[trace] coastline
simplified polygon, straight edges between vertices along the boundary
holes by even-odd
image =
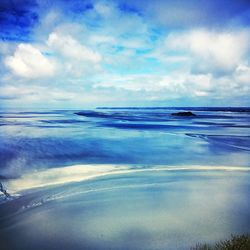
[[[6,180],[2,181],[11,192],[18,192],[29,189],[38,188],[49,186],[64,184],[74,182],[79,182],[93,179],[104,176],[124,174],[134,173],[141,172],[164,171],[179,171],[177,172],[186,171],[250,171],[250,168],[246,167],[232,166],[213,166],[191,165],[168,166],[164,165],[151,166],[135,165],[107,164],[79,164],[63,167],[51,168],[39,171],[37,170],[30,173],[25,174],[19,178],[11,180]]]

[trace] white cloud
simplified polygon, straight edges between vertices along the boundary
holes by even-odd
[[[109,35],[95,34],[91,34],[93,35],[89,35],[89,39],[91,43],[100,45],[101,44],[112,44],[112,45],[117,43],[116,39],[113,36]]]
[[[135,11],[124,11],[114,2],[98,0],[93,3],[93,7],[85,11],[82,15],[71,17],[65,14],[59,9],[53,9],[40,19],[41,23],[34,27],[32,38],[37,41],[35,45],[23,44],[17,45],[13,42],[8,44],[0,43],[0,50],[6,66],[10,68],[12,72],[0,67],[0,72],[4,77],[0,77],[0,82],[7,86],[13,84],[11,88],[0,88],[1,97],[6,102],[33,103],[69,103],[80,104],[91,103],[95,105],[100,102],[119,101],[123,100],[130,105],[133,101],[158,100],[169,100],[190,98],[202,100],[213,100],[213,98],[225,98],[225,100],[231,100],[239,95],[246,96],[250,93],[250,70],[247,55],[249,58],[250,36],[249,30],[240,29],[227,31],[205,30],[163,30]],[[174,26],[180,23],[199,18],[200,13],[191,11],[186,15],[182,15],[185,11],[179,15],[180,20],[175,20],[173,12],[175,5],[168,9],[169,15],[166,16],[166,9],[159,5],[161,23],[168,23],[175,22]],[[49,76],[53,76],[53,80],[47,80]],[[172,32],[166,37],[166,32]],[[23,76],[18,78],[14,75]],[[41,52],[46,50],[47,54]],[[195,16],[191,16],[192,12]]]
[[[30,89],[22,88],[14,86],[4,86],[0,87],[0,99],[17,99],[25,95],[31,95],[34,93]]]
[[[194,65],[197,69],[195,70],[202,72],[217,71],[226,71],[224,72],[232,71],[244,60],[246,55],[250,48],[250,36],[249,31],[245,30],[241,31],[221,32],[216,32],[204,30],[193,30],[188,32],[178,33],[173,33],[168,36],[165,42],[165,45],[168,50],[181,51],[184,53],[188,53],[192,58]]]
[[[27,85],[23,83],[24,84],[12,85],[4,86],[0,87],[0,99],[8,101],[9,99],[12,103],[14,101],[18,101],[28,103],[32,102],[36,103],[41,101],[48,104],[49,103],[53,102],[70,101],[75,99],[75,97],[80,93],[69,91],[71,90],[62,90],[62,89],[51,86],[37,86],[31,85],[27,86]]]
[[[13,45],[13,44],[10,43],[2,40],[0,42],[0,54],[2,55],[6,55],[10,53],[11,53]]]
[[[250,67],[246,65],[239,65],[236,69],[235,74],[234,72],[234,76],[236,81],[241,83],[244,84],[248,84],[250,89]]]
[[[107,2],[97,2],[94,7],[95,11],[99,14],[104,17],[108,17],[112,15],[115,11],[115,10],[114,6],[113,6]]]
[[[6,66],[10,68],[14,74],[22,77],[29,78],[35,78],[52,76],[55,72],[55,68],[52,62],[41,53],[38,49],[33,46],[29,44],[25,44],[21,43],[22,44],[19,44],[13,56],[10,56],[6,57],[4,61]]]
[[[215,98],[228,100],[236,96],[246,96],[250,91],[249,79],[246,83],[249,68],[245,66],[241,66],[237,74],[235,72],[234,76],[228,75],[218,77],[211,74],[193,74],[189,72],[176,72],[166,75],[162,75],[142,74],[122,76],[116,75],[106,75],[98,82],[93,86],[97,89],[103,89],[118,91],[123,91],[131,93],[131,95],[136,92],[138,97],[144,96],[145,100],[148,99],[153,98],[153,100],[171,100],[181,98],[198,98],[202,99],[207,98],[207,100]]]
[[[93,63],[97,63],[101,61],[101,55],[98,53],[93,51],[80,43],[72,37],[69,35],[64,35],[53,32],[49,36],[47,43],[52,49],[58,52],[64,56],[64,57],[73,59],[79,61],[88,61]]]

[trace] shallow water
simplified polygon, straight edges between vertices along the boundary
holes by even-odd
[[[82,111],[81,115],[74,114],[79,111],[1,112],[0,117],[0,174],[2,181],[13,196],[12,200],[5,201],[0,195],[0,220],[1,246],[7,249],[187,249],[198,242],[212,242],[236,234],[250,232],[250,202],[249,198],[250,188],[249,178],[250,170],[250,109],[195,108],[191,111],[197,115],[193,117],[173,117],[170,113],[187,110],[186,108],[176,109],[102,109]]]
[[[250,136],[250,112],[240,112],[200,110],[194,112],[197,116],[189,118],[173,116],[169,115],[180,110],[160,109],[126,109],[117,110],[100,109],[92,111],[84,111],[82,115],[76,115],[74,111],[7,112],[1,112],[0,125],[0,160],[1,164],[0,173],[1,177],[16,177],[33,170],[54,167],[59,167],[77,164],[122,164],[167,165],[208,165],[249,166]]]

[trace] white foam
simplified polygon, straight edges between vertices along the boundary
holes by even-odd
[[[27,189],[42,187],[53,185],[63,184],[71,182],[77,182],[91,179],[103,176],[111,175],[126,174],[139,172],[160,171],[250,171],[250,168],[246,167],[210,166],[161,166],[157,167],[155,166],[144,168],[138,168],[126,165],[74,165],[66,167],[55,168],[33,172],[23,175],[20,179],[11,180],[6,183],[7,189],[13,191],[11,192],[16,192]]]

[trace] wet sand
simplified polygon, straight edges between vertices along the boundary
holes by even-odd
[[[231,234],[250,233],[250,203],[249,196],[250,185],[249,181],[250,173],[249,168],[227,167],[215,167],[185,166],[177,168],[152,167],[136,169],[126,166],[107,166],[100,172],[89,171],[88,166],[77,175],[78,166],[61,169],[60,173],[55,170],[42,171],[32,175],[25,176],[21,179],[5,184],[16,188],[16,192],[21,196],[0,205],[0,219],[1,249],[21,250],[34,249],[152,249],[187,249],[199,242],[212,242],[229,237]],[[41,184],[47,182],[50,177],[51,182],[49,186]],[[33,178],[33,183],[27,181]]]

